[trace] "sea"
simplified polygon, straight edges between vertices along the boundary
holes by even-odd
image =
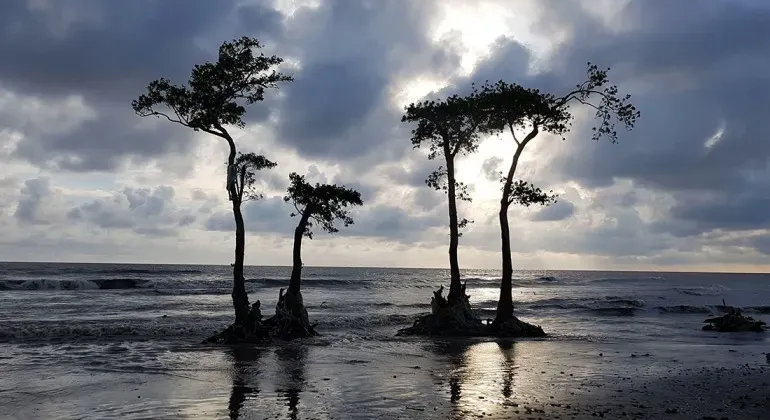
[[[496,375],[500,349],[485,341],[460,345],[427,339],[394,337],[397,330],[410,325],[418,314],[428,312],[433,289],[448,284],[449,270],[432,269],[304,267],[302,289],[309,316],[321,335],[303,342],[256,349],[227,349],[199,344],[232,322],[230,266],[37,263],[0,263],[0,418],[370,418],[414,418],[420,411],[404,412],[406,406],[428,400],[449,408],[455,395],[438,385],[434,373],[453,366],[435,361],[486,356],[490,364],[479,372]],[[770,274],[567,271],[515,271],[513,295],[517,317],[545,328],[548,338],[521,341],[515,366],[534,371],[535,361],[559,363],[574,372],[600,376],[607,368],[616,374],[619,368],[580,362],[603,348],[609,357],[655,358],[656,362],[637,366],[640,374],[654,375],[671,362],[695,365],[723,364],[729,351],[729,363],[739,364],[756,359],[770,349],[767,335],[753,333],[725,334],[701,331],[704,319],[736,306],[755,318],[770,321]],[[270,315],[280,289],[288,285],[290,267],[245,267],[246,284],[251,301],[261,300],[264,315]],[[462,274],[473,306],[482,319],[494,318],[500,275],[498,270],[464,270]],[[419,369],[429,363],[432,374],[420,378]]]

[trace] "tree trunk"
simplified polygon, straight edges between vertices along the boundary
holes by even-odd
[[[288,292],[294,295],[300,294],[301,280],[302,261],[301,258],[301,246],[303,237],[306,229],[310,214],[309,209],[305,209],[305,213],[302,216],[298,225],[295,230],[293,248],[293,264]]]
[[[286,341],[318,335],[313,326],[310,324],[308,314],[304,304],[301,292],[301,272],[302,268],[301,251],[302,240],[313,209],[306,207],[302,213],[300,221],[295,229],[293,251],[293,266],[288,290],[284,294],[284,289],[280,290],[275,316],[265,321],[266,324],[274,328],[273,336]]]
[[[542,328],[522,321],[515,317],[513,312],[512,285],[512,262],[509,225],[508,220],[508,210],[512,200],[512,191],[514,175],[521,155],[525,147],[538,133],[538,129],[536,125],[532,130],[517,147],[503,187],[499,217],[501,233],[502,273],[499,300],[495,319],[489,327],[491,333],[499,336],[518,337],[543,337],[545,333]],[[513,135],[513,127],[511,129]]]
[[[232,298],[235,311],[235,324],[240,325],[244,322],[248,314],[250,305],[247,293],[245,287],[244,269],[245,237],[245,231],[244,222],[240,207],[240,200],[234,199],[232,204],[236,227],[235,261],[233,268],[233,287]]]
[[[233,266],[233,285],[232,298],[235,315],[235,325],[243,325],[248,316],[250,308],[248,296],[245,287],[245,280],[243,272],[245,247],[245,227],[243,217],[241,211],[241,198],[238,193],[237,186],[228,179],[227,184],[228,191],[232,201],[232,209],[236,227],[235,250],[235,260]],[[228,175],[237,155],[234,140],[226,133],[226,138],[230,150],[228,158]]]
[[[509,204],[506,199],[501,202],[501,208],[499,214],[499,219],[501,231],[501,238],[502,244],[501,248],[502,254],[502,275],[499,298],[496,315],[494,323],[497,324],[509,320],[513,317],[512,282],[512,261],[510,239],[510,235],[507,215]],[[507,183],[508,189],[511,187]]]
[[[508,220],[508,210],[511,203],[511,196],[514,177],[521,154],[526,146],[538,133],[538,129],[536,125],[531,132],[518,144],[508,171],[502,191],[501,205],[499,213],[499,220],[501,232],[502,274],[499,299],[496,316],[494,323],[495,325],[513,318],[512,281],[512,262],[509,225]],[[513,127],[510,127],[512,136],[514,136]]]
[[[450,289],[448,295],[448,300],[450,305],[460,302],[463,298],[464,292],[462,288],[459,266],[458,255],[459,233],[456,199],[454,156],[450,152],[447,146],[445,149],[445,153],[447,168],[448,196],[448,206],[450,230],[449,260],[450,262]]]

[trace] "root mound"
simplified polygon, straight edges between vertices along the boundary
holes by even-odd
[[[402,329],[397,332],[397,336],[411,336],[415,335],[428,336],[482,336],[487,334],[485,326],[472,309],[469,302],[469,296],[465,294],[465,285],[463,285],[461,297],[458,301],[450,303],[443,295],[443,286],[436,290],[431,301],[432,313],[418,318],[411,327]]]
[[[294,294],[288,290],[284,295],[284,289],[280,289],[278,302],[276,306],[276,315],[265,321],[265,325],[271,327],[273,336],[279,339],[288,341],[300,338],[312,337],[318,335],[314,328],[314,325],[310,324],[307,310],[304,306],[301,291]]]
[[[515,338],[524,337],[545,337],[546,335],[542,327],[527,323],[512,315],[510,318],[503,321],[496,321],[488,326],[489,334],[494,336]]]
[[[729,312],[723,316],[705,319],[704,322],[709,324],[701,328],[706,331],[729,332],[745,332],[749,331],[754,332],[764,332],[766,323],[760,320],[756,320],[751,317],[747,317],[741,314],[739,309],[735,308],[730,308]]]
[[[245,321],[241,324],[233,324],[220,333],[203,340],[203,344],[215,344],[228,345],[245,343],[258,344],[271,340],[271,333],[270,328],[266,327],[262,322],[262,316],[260,308],[261,304],[260,301],[256,301],[251,307]]]
[[[319,335],[309,321],[307,310],[304,306],[301,293],[293,294],[289,292],[284,293],[284,289],[280,289],[275,315],[263,321],[263,316],[260,309],[260,301],[255,302],[252,306],[246,319],[241,325],[233,324],[218,334],[203,340],[203,344],[218,344],[222,345],[245,344],[262,344],[276,339],[288,341],[300,338],[304,338]]]
[[[505,337],[509,338],[526,337],[543,337],[547,335],[542,328],[525,322],[512,315],[504,320],[497,320],[490,324],[483,323],[471,308],[469,301],[470,296],[466,294],[466,285],[462,285],[462,298],[452,304],[443,295],[443,286],[436,291],[431,301],[432,313],[419,317],[412,326],[398,331],[396,336],[436,336],[459,337]]]

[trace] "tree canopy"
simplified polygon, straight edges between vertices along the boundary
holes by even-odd
[[[290,215],[294,217],[300,215],[307,219],[304,235],[312,239],[312,222],[316,223],[325,231],[329,233],[335,233],[340,230],[334,225],[337,220],[341,220],[345,227],[354,224],[353,220],[349,213],[349,207],[363,205],[359,192],[344,186],[317,183],[312,185],[306,181],[305,177],[293,172],[289,175],[290,183],[284,201],[292,204],[296,211]]]
[[[263,47],[256,38],[243,37],[223,44],[219,47],[218,60],[195,65],[186,86],[172,84],[170,80],[163,78],[150,82],[147,92],[132,102],[133,109],[139,116],[153,116],[165,118],[172,122],[222,137],[228,136],[223,126],[230,125],[244,127],[245,106],[263,100],[265,90],[278,87],[279,83],[293,80],[292,76],[282,74],[274,69],[284,61],[278,56],[267,56],[256,52]]]
[[[615,144],[618,138],[615,124],[620,123],[628,129],[632,129],[640,113],[630,101],[631,95],[618,96],[618,86],[609,84],[608,72],[610,68],[604,70],[589,62],[587,66],[587,79],[563,96],[542,92],[538,89],[525,88],[517,84],[500,81],[493,84],[486,83],[482,86],[479,96],[485,111],[485,120],[482,130],[487,133],[498,133],[508,129],[511,133],[517,145],[524,145],[537,135],[540,130],[564,137],[571,127],[571,122],[574,117],[570,109],[572,105],[579,104],[595,109],[595,117],[600,123],[593,127],[592,140],[604,138]],[[515,129],[528,129],[530,134],[521,140],[516,136]]]

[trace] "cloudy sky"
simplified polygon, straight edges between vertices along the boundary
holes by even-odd
[[[622,133],[619,144],[590,141],[591,114],[577,108],[573,132],[563,140],[542,135],[526,150],[519,176],[560,194],[560,202],[551,208],[511,209],[511,227],[516,268],[767,271],[770,261],[770,3],[763,0],[255,0],[64,0],[7,0],[0,9],[0,260],[230,264],[232,260],[232,219],[223,185],[227,147],[223,141],[154,119],[137,118],[129,105],[152,79],[164,76],[182,84],[193,64],[212,59],[220,42],[244,35],[259,37],[268,52],[283,56],[295,81],[249,109],[247,128],[236,132],[240,150],[264,153],[280,166],[260,175],[265,199],[247,204],[247,264],[283,265],[290,264],[291,210],[281,199],[291,170],[306,174],[310,180],[342,183],[360,189],[366,206],[355,213],[356,225],[333,236],[319,234],[304,246],[306,265],[445,267],[447,238],[445,197],[423,185],[425,177],[437,164],[409,144],[409,127],[399,122],[404,105],[431,93],[465,89],[472,81],[505,80],[560,93],[582,80],[587,60],[612,69],[611,80],[632,95],[643,116],[632,133]],[[460,262],[466,268],[498,268],[499,237],[496,215],[499,187],[495,172],[509,165],[513,150],[510,138],[485,138],[478,153],[459,161],[459,178],[472,186],[474,202],[461,205],[461,215],[474,220],[460,241]]]

